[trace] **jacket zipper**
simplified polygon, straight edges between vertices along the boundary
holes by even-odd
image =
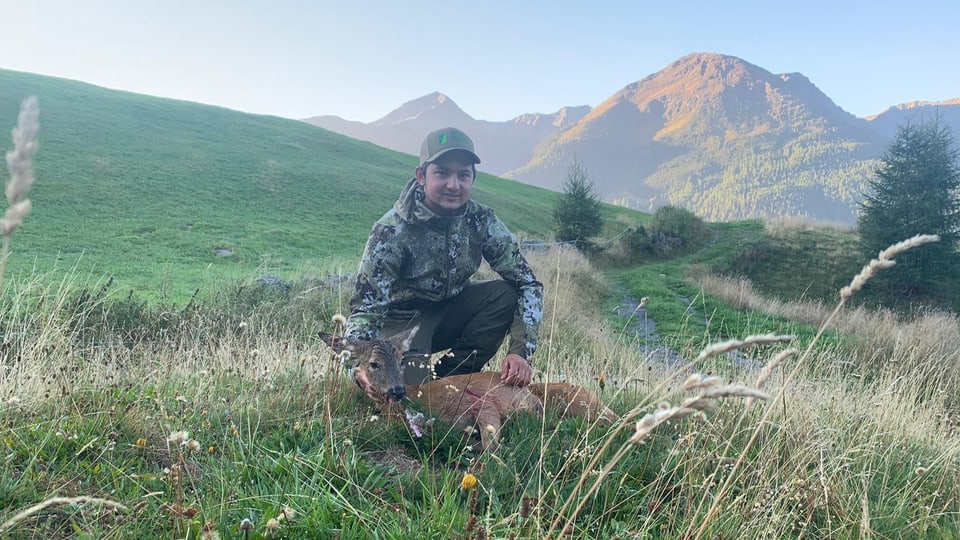
[[[450,265],[451,267],[450,254],[450,226],[449,223],[445,229],[445,251],[444,255],[445,265],[446,282],[445,291],[443,297],[444,301],[449,298],[451,284],[451,272]]]

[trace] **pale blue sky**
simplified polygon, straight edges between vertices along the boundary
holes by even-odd
[[[734,55],[775,73],[801,72],[844,109],[858,116],[875,114],[892,105],[915,100],[937,101],[960,97],[960,3],[954,0],[660,1],[492,1],[123,0],[1,0],[0,68],[58,76],[123,90],[213,104],[244,111],[296,118],[332,113],[352,120],[373,121],[408,100],[436,91],[445,93],[474,118],[502,121],[530,111],[548,113],[568,105],[597,105],[615,92],[692,52],[713,52]]]

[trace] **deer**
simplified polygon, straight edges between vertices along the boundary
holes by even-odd
[[[562,417],[580,417],[609,424],[616,422],[619,418],[598,396],[583,387],[560,382],[536,383],[521,387],[502,384],[499,372],[491,371],[447,376],[421,384],[404,384],[403,373],[405,365],[403,357],[419,327],[415,327],[387,339],[359,340],[348,337],[336,336],[321,332],[320,337],[333,351],[343,357],[349,354],[349,362],[354,366],[350,371],[352,379],[368,398],[383,410],[389,411],[408,398],[430,416],[440,419],[461,430],[473,428],[480,433],[482,451],[494,450],[498,445],[503,421],[516,412],[527,412],[542,416],[545,409],[555,411]]]

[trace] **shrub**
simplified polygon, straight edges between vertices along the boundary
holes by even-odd
[[[704,245],[709,238],[710,232],[705,222],[690,211],[681,207],[665,206],[658,209],[647,225],[647,230],[655,250],[661,253],[666,253],[691,250]]]
[[[597,264],[616,266],[632,265],[648,261],[654,257],[654,248],[651,236],[643,226],[639,225],[627,229],[620,235],[618,240],[605,248],[594,260]]]

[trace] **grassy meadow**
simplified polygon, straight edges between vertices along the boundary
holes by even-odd
[[[201,295],[210,294],[223,279],[241,279],[266,273],[287,279],[313,272],[353,272],[372,223],[390,208],[417,165],[416,158],[350,139],[298,121],[236,112],[226,109],[111,90],[67,80],[0,70],[0,125],[14,127],[21,100],[36,95],[41,107],[40,151],[34,159],[38,180],[31,195],[35,202],[32,215],[19,230],[7,273],[11,280],[49,273],[51,279],[72,275],[110,279],[118,293],[185,303],[199,289]],[[546,237],[550,230],[550,212],[557,195],[549,191],[481,174],[475,191],[477,200],[494,206],[510,226],[532,238]],[[604,211],[614,221],[636,221],[636,213],[609,206]]]
[[[0,538],[960,538],[960,326],[954,314],[936,313],[911,321],[862,305],[839,306],[840,292],[866,263],[850,254],[851,232],[756,222],[711,224],[712,242],[693,253],[624,267],[599,268],[572,250],[555,247],[528,255],[548,292],[541,347],[534,359],[537,380],[568,380],[597,392],[623,419],[611,428],[555,415],[518,416],[506,422],[501,449],[478,455],[473,437],[439,425],[418,439],[402,420],[381,414],[342,375],[338,361],[315,335],[344,311],[352,283],[331,275],[352,272],[371,223],[392,203],[416,159],[285,120],[116,92],[65,81],[0,71],[0,125],[14,126],[21,98],[39,96],[41,131],[32,211],[12,237],[0,312]],[[526,237],[549,238],[551,193],[483,175],[477,194]],[[607,207],[608,238],[647,217]],[[647,298],[646,306],[625,314],[616,310],[623,297]],[[643,352],[652,344],[674,351],[679,362]],[[255,281],[263,273],[287,279],[283,288]],[[647,318],[657,323],[656,344],[638,325]],[[263,180],[267,168],[276,167],[275,183]]]

